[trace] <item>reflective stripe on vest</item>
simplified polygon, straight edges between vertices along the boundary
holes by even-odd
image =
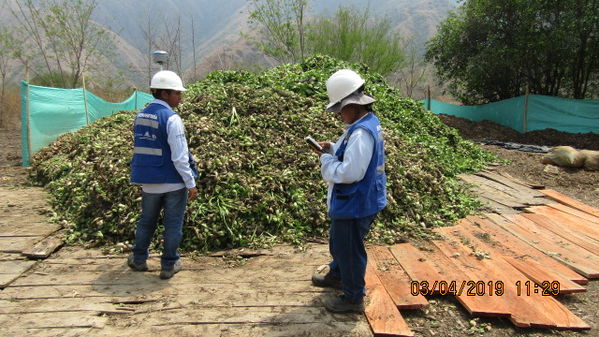
[[[151,155],[162,156],[163,151],[159,148],[139,147],[134,147],[133,152],[135,154],[140,154]]]
[[[159,123],[158,121],[150,120],[143,118],[136,118],[135,121],[135,126],[139,125],[144,126],[153,127],[151,128],[158,129],[159,127]]]

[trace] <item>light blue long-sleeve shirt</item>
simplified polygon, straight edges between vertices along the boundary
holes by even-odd
[[[344,140],[351,125],[347,125],[344,134],[333,144],[332,142],[328,153],[322,154],[320,158],[321,166],[321,174],[324,180],[328,182],[327,205],[330,209],[330,202],[334,184],[350,184],[362,180],[365,175],[371,160],[374,150],[374,139],[370,133],[362,128],[358,128],[350,135],[342,163],[334,154],[337,150]],[[352,124],[358,123],[359,120]]]

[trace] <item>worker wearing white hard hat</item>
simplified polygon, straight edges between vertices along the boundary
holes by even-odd
[[[326,110],[338,114],[346,126],[346,130],[336,143],[319,142],[324,152],[313,151],[320,155],[322,178],[329,183],[327,198],[328,214],[331,219],[329,248],[333,260],[328,264],[328,273],[315,273],[311,279],[315,286],[339,288],[343,291],[342,295],[328,298],[323,301],[325,308],[333,312],[362,312],[364,308],[365,285],[364,278],[367,261],[364,240],[377,213],[386,207],[386,178],[384,166],[385,158],[382,126],[372,110],[373,98],[363,93],[365,81],[354,70],[342,69],[333,74],[326,83],[329,100]]]
[[[182,92],[186,90],[180,77],[172,71],[164,70],[158,72],[152,77],[150,88],[155,99],[136,115],[134,126],[134,143],[131,176],[131,182],[142,186],[142,212],[136,228],[134,251],[128,258],[128,266],[135,271],[147,271],[148,249],[156,228],[160,211],[164,210],[164,244],[162,257],[160,278],[165,279],[170,278],[181,269],[180,257],[178,251],[182,236],[183,220],[187,202],[195,200],[197,193],[195,178],[197,174],[193,158],[189,152],[182,120],[174,110],[182,101]]]

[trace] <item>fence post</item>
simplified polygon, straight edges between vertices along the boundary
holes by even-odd
[[[431,96],[430,85],[427,85],[427,110],[431,111],[430,110],[431,106]]]
[[[31,147],[30,110],[30,95],[29,72],[29,68],[28,61],[25,61],[25,83],[24,81],[25,89],[25,95],[24,104],[22,101],[22,110],[24,107],[24,111],[22,111],[22,119],[25,119],[26,130],[25,138],[27,151],[27,155],[22,157],[22,166],[30,166],[31,151]]]
[[[526,133],[528,130],[528,109],[529,91],[529,87],[527,86],[526,88],[524,105],[523,118],[523,133]]]
[[[86,91],[85,76],[83,72],[82,77],[83,91],[83,95],[84,103],[86,122],[86,125],[89,125],[89,116],[87,100],[86,95]]]
[[[21,84],[21,140],[22,166],[29,166],[30,164],[31,147],[30,132],[30,102],[29,83],[26,81],[22,81]]]

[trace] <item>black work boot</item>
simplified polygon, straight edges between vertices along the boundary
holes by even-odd
[[[364,311],[364,303],[363,299],[358,302],[353,302],[349,301],[345,295],[334,296],[328,297],[323,300],[323,304],[326,309],[331,312],[336,313],[350,313],[348,312],[363,313]]]
[[[171,278],[177,273],[181,270],[181,264],[180,260],[177,260],[175,264],[174,263],[173,268],[168,269],[162,268],[159,277],[162,279],[169,279]]]
[[[341,289],[341,279],[335,276],[333,276],[330,272],[326,274],[318,273],[313,274],[313,275],[311,279],[314,286],[321,287],[328,287],[336,289]]]
[[[133,253],[128,256],[127,264],[132,270],[137,271],[143,272],[148,270],[148,267],[146,262],[140,263],[135,262]]]

